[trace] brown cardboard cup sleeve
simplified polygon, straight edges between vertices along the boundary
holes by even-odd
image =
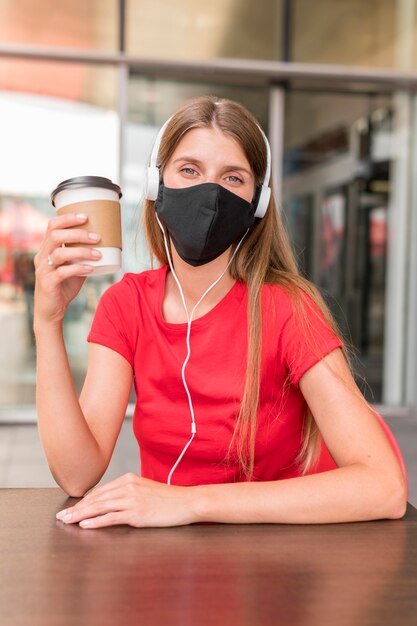
[[[76,228],[99,234],[102,238],[96,243],[88,244],[80,243],[65,244],[74,247],[110,247],[122,249],[121,216],[120,203],[112,200],[88,200],[67,205],[57,210],[57,215],[62,215],[70,213],[83,213],[88,216],[88,220]]]

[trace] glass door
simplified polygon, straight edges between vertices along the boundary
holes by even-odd
[[[371,402],[381,402],[384,347],[384,318],[386,291],[387,223],[390,189],[390,153],[388,148],[391,137],[392,102],[390,96],[375,97],[350,94],[333,94],[292,92],[287,95],[286,108],[283,198],[290,231],[298,256],[301,271],[319,287],[339,325],[344,336],[355,352],[354,366],[360,387]]]

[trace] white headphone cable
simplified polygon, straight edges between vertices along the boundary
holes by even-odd
[[[196,433],[196,426],[194,410],[189,389],[185,377],[185,369],[190,357],[191,350],[190,347],[190,337],[192,318],[197,308],[205,296],[214,288],[224,275],[230,266],[236,254],[249,230],[248,228],[245,233],[237,245],[228,263],[223,271],[220,275],[206,290],[194,306],[189,315],[182,288],[173,268],[173,265],[164,228],[161,223],[158,216],[155,211],[155,215],[162,232],[166,251],[170,268],[179,289],[182,301],[187,317],[187,333],[186,337],[187,355],[182,367],[182,380],[188,399],[192,421],[191,426],[191,437],[185,446],[170,472],[166,483],[170,486],[172,476],[179,464],[192,441]]]

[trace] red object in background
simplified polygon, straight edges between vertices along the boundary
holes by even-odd
[[[387,220],[386,209],[382,208],[377,208],[372,211],[370,215],[369,226],[369,242],[371,254],[374,257],[382,257],[386,255],[387,239]]]
[[[0,267],[0,282],[14,283],[14,257],[16,253],[29,252],[36,252],[41,244],[45,234],[49,218],[25,201],[14,200],[9,202],[6,206],[5,210],[0,213],[0,248],[4,248],[5,252],[3,262]]]

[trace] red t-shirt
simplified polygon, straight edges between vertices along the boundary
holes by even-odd
[[[161,312],[168,266],[156,270],[125,274],[121,281],[110,286],[101,297],[87,341],[104,345],[120,353],[132,365],[137,400],[133,420],[133,429],[139,445],[142,476],[165,483],[170,471],[191,435],[191,418],[187,396],[181,378],[181,368],[186,356],[186,324],[166,323]],[[171,484],[190,485],[242,481],[240,467],[236,461],[226,459],[243,390],[247,349],[247,286],[237,281],[219,303],[205,315],[191,322],[191,355],[186,370],[186,378],[194,408],[197,432],[191,444],[173,475]],[[254,480],[273,480],[300,476],[300,470],[295,460],[300,448],[302,422],[306,404],[298,385],[303,374],[326,354],[342,345],[322,317],[314,303],[306,296],[305,310],[308,314],[307,340],[303,338],[294,315],[290,298],[284,289],[277,285],[264,285],[262,293],[262,353],[260,399],[255,454]],[[315,472],[336,468],[335,464],[323,443],[321,458]]]

